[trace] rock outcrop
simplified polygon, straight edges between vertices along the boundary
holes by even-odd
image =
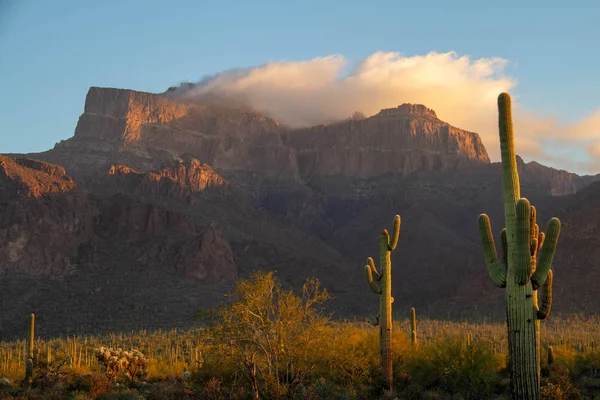
[[[281,129],[277,122],[259,113],[208,104],[189,103],[161,95],[120,89],[92,87],[87,94],[84,112],[80,118],[73,138],[59,143],[55,148],[58,152],[71,149],[99,153],[105,158],[103,168],[117,161],[130,166],[130,162],[122,162],[114,155],[127,153],[136,158],[133,167],[141,169],[156,168],[159,162],[178,159],[188,154],[217,168],[236,170],[251,170],[291,177],[297,176],[294,154],[293,150],[283,144],[279,133]],[[98,159],[90,167],[98,167]],[[87,160],[80,160],[77,164],[85,164]],[[90,157],[90,165],[95,157]]]
[[[59,275],[71,273],[75,267],[78,250],[78,246],[88,241],[93,234],[93,221],[96,211],[88,199],[86,193],[77,188],[74,181],[66,175],[62,167],[28,159],[15,159],[0,155],[0,269],[13,269],[32,275]]]
[[[435,112],[422,105],[404,104],[395,108],[382,110],[376,115],[367,119],[346,121],[341,123],[298,130],[288,133],[289,144],[296,150],[300,174],[305,177],[339,175],[363,178],[370,178],[387,174],[407,175],[417,171],[450,170],[474,163],[490,163],[485,147],[477,134],[453,127],[437,118]]]
[[[128,242],[134,251],[136,263],[141,265],[145,268],[168,269],[172,268],[181,278],[194,283],[208,284],[223,283],[231,284],[237,280],[237,268],[229,242],[217,223],[211,223],[199,233],[193,218],[187,214],[175,211],[123,194],[117,194],[100,202],[100,228],[114,238],[118,238],[120,242]]]
[[[211,223],[205,230],[202,235],[200,240],[193,239],[188,241],[179,249],[176,267],[177,271],[187,279],[196,282],[208,283],[212,284],[217,283],[234,283],[238,277],[238,273],[232,249],[221,229],[216,223]]]
[[[517,157],[517,165],[519,173],[525,183],[531,186],[539,188],[546,191],[548,195],[555,196],[561,196],[574,194],[595,181],[600,180],[600,176],[584,176],[582,177],[564,170],[558,170],[554,168],[547,167],[534,161],[525,164],[520,157]]]
[[[39,199],[43,196],[58,193],[66,193],[74,191],[76,186],[74,181],[66,174],[63,167],[26,158],[11,158],[0,154],[0,199],[7,200],[13,200],[19,197],[31,198],[35,198]]]
[[[100,210],[99,223],[99,228],[122,240],[130,241],[135,241],[161,234],[166,231],[175,227],[177,231],[194,234],[196,228],[193,222],[184,214],[168,210],[154,204],[142,201],[141,199],[122,194],[117,194],[105,200],[100,201],[98,206]]]
[[[112,165],[105,174],[94,185],[94,190],[104,193],[118,192],[135,194],[141,196],[156,198],[185,200],[188,204],[193,204],[195,195],[200,195],[206,198],[223,198],[230,195],[229,184],[225,179],[208,165],[195,159],[191,159],[186,161],[180,160],[168,163],[166,167],[159,170],[143,173],[123,165]]]

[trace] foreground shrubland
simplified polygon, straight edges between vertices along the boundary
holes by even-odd
[[[27,341],[0,342],[0,398],[39,399],[361,399],[385,398],[414,399],[508,399],[507,347],[504,324],[418,320],[418,345],[411,343],[409,320],[394,323],[393,344],[394,394],[382,391],[382,377],[379,365],[378,328],[362,322],[333,322],[319,311],[319,306],[329,298],[317,280],[307,280],[300,294],[283,289],[273,274],[256,273],[248,280],[241,280],[222,308],[198,312],[202,328],[186,331],[152,332],[35,340],[34,370],[31,386],[23,381],[27,354]],[[600,321],[590,319],[554,320],[545,324],[542,332],[543,368],[542,394],[545,399],[576,399],[600,397],[600,351],[596,346],[600,332]],[[546,348],[553,347],[554,362],[548,365]]]

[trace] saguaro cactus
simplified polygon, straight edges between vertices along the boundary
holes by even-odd
[[[549,365],[551,365],[553,364],[555,359],[554,355],[553,348],[552,346],[548,346],[548,357],[547,361]]]
[[[32,383],[33,377],[33,368],[34,346],[34,341],[35,315],[31,314],[29,334],[28,341],[28,353],[26,363],[26,371],[25,382],[28,387],[30,387]]]
[[[513,398],[524,400],[540,398],[540,351],[539,320],[544,319],[549,315],[552,299],[551,295],[552,275],[550,269],[560,231],[560,221],[555,217],[549,221],[546,235],[540,232],[536,220],[536,209],[530,205],[528,199],[520,197],[520,187],[514,145],[510,96],[505,92],[498,97],[500,139],[502,164],[502,178],[506,228],[501,233],[505,269],[498,258],[489,218],[486,214],[481,214],[478,219],[485,260],[489,275],[494,285],[505,289],[509,352],[509,361]],[[545,297],[542,307],[538,309],[537,290],[545,284]],[[537,261],[537,253],[540,249],[539,263]]]
[[[365,268],[367,280],[370,287],[373,292],[380,295],[380,304],[379,313],[375,320],[375,324],[380,326],[380,361],[384,380],[390,391],[393,383],[392,370],[392,305],[393,299],[391,295],[391,253],[395,248],[399,238],[401,219],[399,215],[396,215],[394,221],[394,228],[392,236],[389,235],[387,230],[383,230],[380,236],[380,266],[381,272],[377,271],[373,259],[369,257]]]
[[[416,316],[416,312],[415,308],[411,308],[411,341],[412,345],[417,345],[417,329]]]

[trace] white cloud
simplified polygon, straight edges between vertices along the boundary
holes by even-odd
[[[457,127],[479,133],[493,162],[499,160],[499,148],[497,128],[497,95],[502,92],[510,92],[516,85],[516,80],[503,74],[507,60],[499,58],[472,59],[468,56],[458,56],[455,52],[437,53],[408,57],[398,53],[377,52],[356,65],[348,74],[341,75],[349,63],[343,56],[335,55],[298,62],[272,62],[253,68],[239,69],[223,72],[200,82],[184,95],[192,97],[216,96],[248,103],[255,109],[288,125],[296,127],[324,123],[349,117],[355,110],[370,115],[376,114],[380,109],[393,107],[403,103],[423,104],[436,111],[439,118]],[[548,151],[545,141],[565,143],[586,155],[591,161],[578,164],[579,171],[598,167],[600,155],[600,110],[575,124],[567,125],[554,117],[538,115],[529,111],[519,103],[517,97],[513,97],[513,111],[516,136],[517,153],[527,160],[538,160],[559,168],[574,167],[572,160],[560,158]]]

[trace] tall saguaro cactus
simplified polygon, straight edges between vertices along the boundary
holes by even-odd
[[[511,97],[506,93],[501,93],[498,99],[499,117],[499,128],[502,164],[502,179],[506,227],[501,233],[504,267],[499,260],[494,242],[490,221],[486,214],[481,214],[478,219],[485,260],[489,275],[494,285],[505,289],[506,302],[511,386],[514,399],[527,400],[540,398],[540,349],[539,320],[544,319],[549,315],[552,298],[552,273],[550,269],[560,231],[560,221],[555,217],[549,221],[546,234],[540,232],[536,220],[536,211],[526,198],[521,198],[514,143],[511,108]],[[545,297],[542,307],[538,309],[537,290],[544,284]],[[537,251],[540,250],[539,263],[537,259]]]
[[[417,329],[416,316],[416,312],[415,307],[411,308],[411,341],[412,345],[417,345]]]
[[[395,248],[399,238],[401,219],[397,214],[394,219],[394,229],[391,238],[386,229],[383,230],[380,236],[380,266],[381,272],[377,271],[374,261],[370,256],[367,260],[367,264],[365,268],[367,280],[372,291],[380,296],[380,304],[379,313],[375,321],[380,326],[380,359],[383,377],[389,390],[391,390],[393,382],[392,373],[392,305],[393,299],[391,295],[391,253]]]
[[[28,387],[30,387],[32,383],[33,377],[33,367],[34,347],[34,343],[35,315],[31,313],[30,319],[30,323],[28,341],[28,351],[26,363],[26,371],[25,382]]]

